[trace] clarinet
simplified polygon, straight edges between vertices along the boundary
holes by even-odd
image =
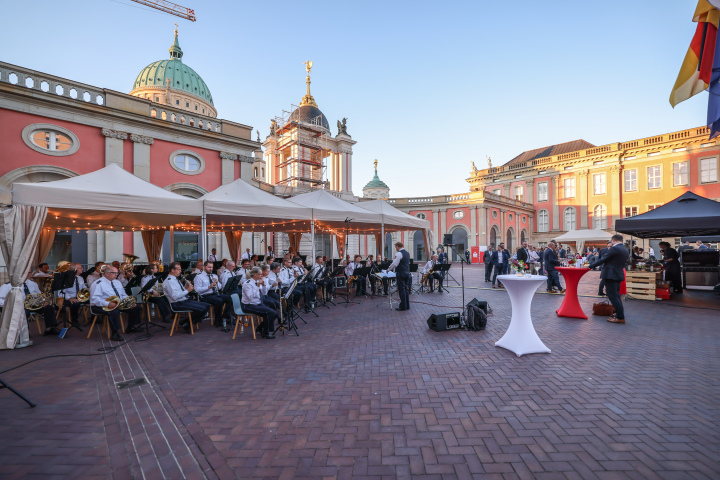
[[[214,295],[218,295],[219,294],[219,290],[216,284],[212,289]],[[212,278],[217,276],[213,274],[212,274],[210,274],[208,275],[211,281],[211,283],[215,280]]]

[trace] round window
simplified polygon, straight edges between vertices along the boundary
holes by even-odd
[[[179,150],[172,153],[170,159],[171,166],[178,172],[188,175],[196,175],[201,173],[205,167],[204,159],[199,155],[194,152],[185,150]]]
[[[492,215],[493,218],[497,218],[498,216],[498,212],[495,210],[493,210]]]
[[[509,215],[508,213],[508,220],[512,220],[513,218],[513,216],[511,212]]]
[[[456,219],[462,219],[464,216],[464,212],[460,210],[453,212],[453,217]]]
[[[422,219],[426,219],[426,215],[423,213],[418,213],[417,212],[416,217]]]
[[[22,138],[26,145],[36,151],[47,155],[56,156],[64,156],[71,155],[78,151],[80,145],[78,138],[74,133],[60,126],[49,124],[31,124],[24,128],[22,134]]]

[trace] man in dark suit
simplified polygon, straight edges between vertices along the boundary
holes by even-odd
[[[493,266],[491,262],[492,250],[492,246],[488,246],[487,250],[483,254],[483,261],[485,268],[485,283],[490,282],[492,271]]]
[[[608,241],[605,248],[603,248],[598,252],[598,256],[594,257],[590,264],[591,265],[596,261],[603,258],[607,253],[608,249],[612,246],[612,242]],[[605,296],[604,290],[605,286],[605,280],[601,278],[598,292],[598,296]],[[602,269],[602,266],[598,267],[598,268]],[[591,269],[595,270],[595,266]]]
[[[529,255],[528,246],[527,242],[523,242],[521,247],[517,252],[517,259],[518,261],[522,261],[526,263],[528,262]]]
[[[504,248],[501,243],[491,255],[491,262],[493,267],[492,282],[492,288],[496,288],[496,281],[498,274],[504,274],[504,266],[509,263],[509,253]],[[504,288],[501,282],[497,281],[497,287]]]
[[[437,263],[442,264],[447,264],[448,262],[448,257],[447,253],[444,252],[444,248],[442,246],[438,246],[437,252],[438,258]],[[446,271],[440,272],[440,274],[444,280]]]
[[[592,265],[597,266],[603,265],[600,278],[604,280],[608,298],[615,310],[614,314],[608,318],[608,322],[623,324],[625,323],[625,319],[623,306],[619,291],[621,282],[624,281],[624,269],[629,255],[629,251],[623,244],[623,239],[622,235],[617,234],[612,236],[611,241],[612,245],[603,256]]]
[[[559,258],[561,258],[563,259],[567,257],[566,252],[566,251],[562,246],[560,243],[559,248]]]
[[[566,291],[562,287],[559,278],[559,272],[554,268],[561,265],[556,254],[557,244],[551,241],[544,253],[544,266],[547,273],[547,289],[548,293],[563,293]],[[557,286],[557,290],[553,290],[553,286]]]

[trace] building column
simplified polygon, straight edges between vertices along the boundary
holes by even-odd
[[[105,143],[105,166],[109,166],[114,163],[123,168],[124,163],[123,158],[123,141],[127,139],[128,137],[127,133],[104,128],[101,131],[102,135],[106,138]]]
[[[482,245],[487,246],[488,244],[488,236],[487,221],[488,209],[485,205],[481,205],[477,210],[478,220],[480,233],[479,237],[478,246]]]
[[[130,138],[133,143],[133,174],[142,179],[150,183],[150,147],[155,140],[151,137],[133,134],[131,134]]]
[[[580,210],[579,214],[580,218],[579,227],[583,229],[587,228],[588,208],[587,202],[588,202],[588,170],[581,170],[579,173],[579,182],[580,206]]]
[[[533,191],[534,183],[534,179],[530,179],[526,180],[526,192],[524,196],[524,199],[525,203],[535,204],[534,203],[534,195]]]
[[[611,188],[609,192],[611,199],[611,205],[606,207],[608,208],[607,215],[607,228],[614,229],[615,221],[620,218],[621,202],[621,197],[622,193],[621,189],[622,181],[621,183],[622,165],[613,165],[610,170],[610,183]]]
[[[533,242],[534,222],[533,223],[534,217],[534,215],[528,215],[528,240],[529,242]]]
[[[479,246],[479,243],[477,231],[477,215],[478,205],[473,205],[469,208],[471,224],[470,233],[470,238],[468,243],[468,247],[475,246]]]
[[[105,236],[106,232],[101,230],[99,231],[95,231],[96,235],[96,258],[95,262],[105,262],[106,260],[105,240]]]
[[[447,215],[446,216],[447,209],[442,207],[439,211],[440,217],[441,233],[439,241],[439,244],[443,242],[443,237],[447,232],[447,225],[446,227]]]
[[[220,152],[221,164],[221,184],[224,185],[231,183],[235,180],[234,165],[238,158],[236,154],[225,152]]]
[[[93,230],[89,230],[87,237],[87,255],[88,259],[87,260],[88,264],[93,264],[98,261],[97,240],[97,232]]]
[[[557,177],[556,175],[551,177],[551,190],[550,188],[551,196],[551,201],[553,205],[552,231],[556,231],[560,230],[559,215],[559,199],[560,197],[559,192],[560,188],[558,175]]]
[[[506,217],[507,209],[500,209],[500,233],[498,243],[506,243],[507,247],[507,240],[506,236],[507,232],[506,223]]]

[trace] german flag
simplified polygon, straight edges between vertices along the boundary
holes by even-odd
[[[720,11],[711,2],[717,4],[718,0],[699,0],[694,14],[693,21],[698,23],[695,34],[690,45],[669,99],[673,107],[708,88],[711,79],[718,28],[720,21]]]

